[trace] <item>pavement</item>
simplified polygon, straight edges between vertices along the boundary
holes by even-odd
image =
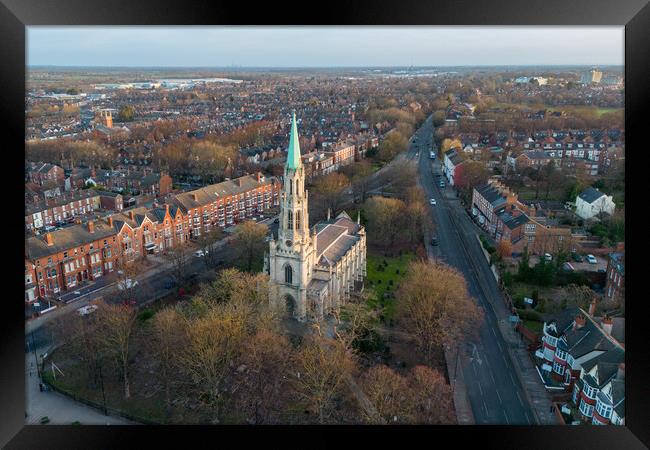
[[[77,421],[83,425],[135,425],[137,424],[122,418],[104,415],[102,411],[77,402],[62,394],[50,390],[41,392],[39,388],[40,381],[36,367],[36,357],[33,351],[26,351],[25,356],[25,378],[26,400],[26,413],[25,424],[32,425],[39,425],[42,417],[49,417],[49,425],[69,425]],[[43,352],[41,347],[36,354]]]
[[[429,206],[435,229],[433,233],[438,237],[439,245],[435,247],[427,245],[430,258],[452,265],[461,271],[467,281],[469,291],[484,311],[486,320],[478,331],[478,338],[464,347],[456,363],[448,359],[449,373],[454,374],[458,365],[458,377],[450,376],[454,382],[454,397],[459,423],[471,423],[470,409],[476,424],[530,425],[556,423],[554,415],[545,415],[550,409],[550,398],[545,390],[541,393],[537,388],[544,389],[533,367],[524,345],[508,321],[509,314],[495,279],[482,253],[472,224],[451,187],[440,188],[433,173],[441,173],[440,161],[429,159],[429,149],[412,149],[409,153],[414,156],[416,152],[420,152],[418,163],[421,184],[429,198],[436,198],[437,206]],[[427,121],[422,128],[425,135],[432,136],[432,125]]]

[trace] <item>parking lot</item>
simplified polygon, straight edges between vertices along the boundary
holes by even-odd
[[[597,260],[597,264],[592,264],[588,263],[586,259],[586,255],[580,255],[583,256],[583,262],[577,262],[570,258],[568,262],[573,266],[576,271],[592,272],[596,272],[600,270],[605,271],[607,267],[607,258],[600,256],[595,256]],[[530,265],[533,266],[537,264],[540,258],[539,256],[535,255],[530,255]]]

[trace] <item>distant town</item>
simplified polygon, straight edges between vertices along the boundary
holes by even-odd
[[[25,302],[28,423],[82,424],[378,424],[625,425],[625,142],[622,67],[414,67],[301,69],[85,68],[33,66],[27,68],[25,168]]]

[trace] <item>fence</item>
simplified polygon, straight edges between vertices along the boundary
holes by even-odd
[[[72,393],[60,388],[43,378],[42,382],[50,389],[68,397],[75,401],[99,410],[105,413],[105,415],[110,415],[124,418],[133,422],[148,425],[160,425],[162,423],[139,417],[132,415],[116,409],[99,404],[85,398],[77,396],[75,393]]]

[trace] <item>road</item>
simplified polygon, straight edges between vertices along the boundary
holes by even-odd
[[[428,119],[420,130],[424,139],[418,138],[418,143],[409,149],[409,154],[414,157],[419,153],[417,160],[420,182],[428,198],[436,198],[437,206],[430,206],[430,211],[439,245],[435,247],[427,246],[431,257],[455,267],[465,276],[470,294],[477,299],[485,314],[485,321],[479,332],[479,339],[462,352],[459,365],[463,375],[474,418],[476,424],[530,425],[536,422],[533,411],[516,373],[499,326],[509,326],[504,319],[507,315],[500,292],[481,251],[476,244],[475,232],[461,225],[458,210],[452,204],[455,196],[450,187],[440,188],[432,172],[432,162],[428,154],[432,147],[433,125]],[[437,157],[433,162],[434,173],[441,173],[441,167]],[[497,315],[495,308],[501,313]]]

